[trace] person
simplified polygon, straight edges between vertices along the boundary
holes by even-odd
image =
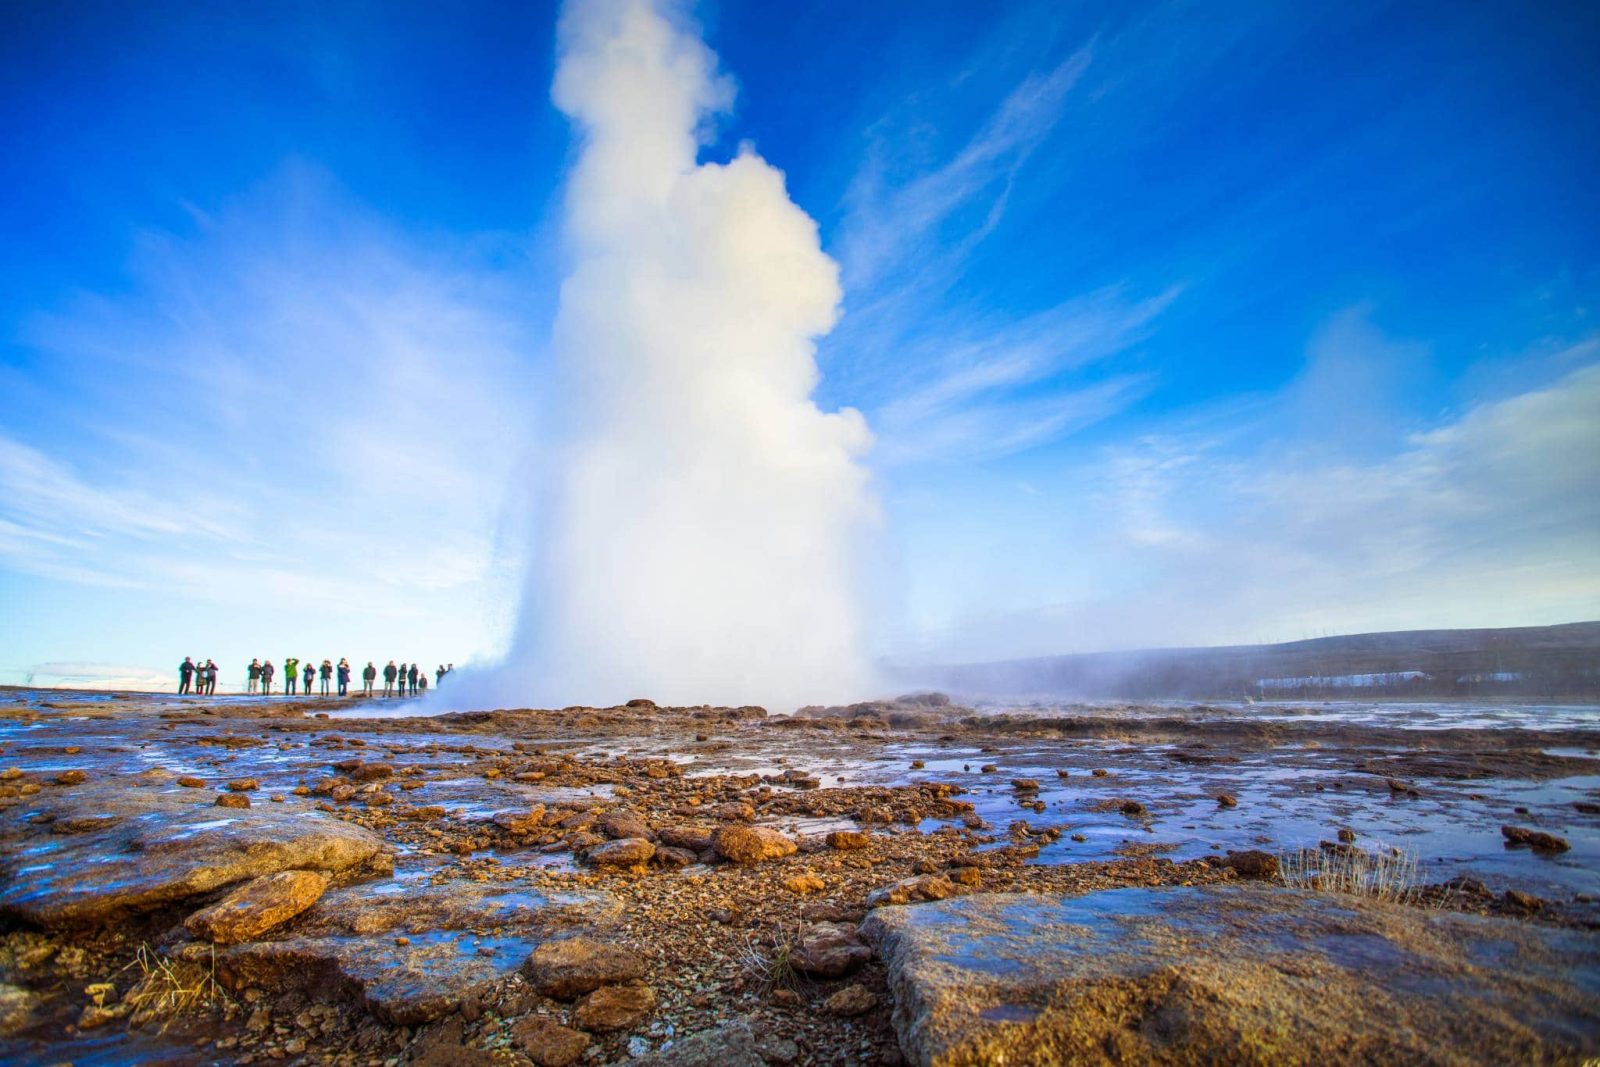
[[[347,659],[342,657],[338,664],[337,669],[338,695],[343,697],[348,695],[348,688],[351,676],[351,669]]]
[[[208,695],[214,695],[215,693],[218,669],[213,660],[208,659],[205,668],[205,679],[204,692]]]
[[[287,695],[295,695],[299,678],[298,671],[299,659],[294,657],[286,657],[285,662],[285,691]]]
[[[391,659],[384,670],[385,685],[384,696],[389,697],[394,695],[394,688],[397,675],[397,669],[394,661]]]
[[[180,682],[178,691],[181,696],[190,692],[191,680],[195,672],[195,666],[191,657],[186,657],[179,668]]]
[[[374,683],[377,676],[377,671],[372,661],[369,661],[362,674],[363,682],[363,694],[369,697],[373,695]]]
[[[262,696],[270,696],[272,682],[276,669],[274,664],[269,658],[262,662],[260,667],[261,687]]]
[[[261,676],[261,667],[259,659],[253,659],[248,670],[248,685],[247,692],[253,694],[257,692],[258,687]]]
[[[409,692],[411,696],[416,696],[418,692],[417,687],[418,669],[417,665],[414,661],[409,667],[407,674],[409,685]]]
[[[311,658],[307,658],[304,667],[304,694],[311,695],[313,691],[313,685],[315,674],[314,662]]]
[[[330,660],[324,659],[320,667],[321,687],[320,692],[322,696],[329,696],[330,684],[333,672],[333,666]]]
[[[419,672],[418,682],[419,694],[425,696],[428,688],[427,673],[426,670]]]
[[[442,684],[442,679],[446,672],[445,665],[441,664],[437,667],[436,674],[436,686]]]

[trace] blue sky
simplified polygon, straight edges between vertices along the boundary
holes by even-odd
[[[860,408],[878,438],[870,460],[887,519],[877,557],[875,653],[905,660],[1282,639],[1366,629],[1557,622],[1600,615],[1600,213],[1592,188],[1600,162],[1600,12],[1592,5],[815,4],[710,3],[689,9],[738,92],[704,151],[723,159],[747,141],[780,170],[841,268],[845,315],[819,347],[821,405]],[[0,22],[0,682],[40,674],[141,678],[196,653],[232,667],[256,654],[469,661],[501,648],[516,605],[530,519],[529,444],[546,412],[546,344],[565,259],[558,225],[571,131],[549,101],[557,8],[543,3],[221,5],[8,4]]]

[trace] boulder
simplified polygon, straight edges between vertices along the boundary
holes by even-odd
[[[864,849],[870,846],[872,839],[869,833],[862,831],[841,830],[828,833],[825,839],[826,843],[830,848],[843,851]]]
[[[1509,845],[1524,845],[1536,851],[1557,853],[1568,851],[1571,845],[1564,839],[1548,833],[1511,825],[1503,825],[1500,830]]]
[[[573,1021],[584,1030],[604,1032],[631,1028],[656,1008],[656,994],[651,987],[642,984],[605,985],[586,995],[574,1008]]]
[[[542,831],[545,809],[543,805],[535,805],[528,809],[498,812],[492,818],[494,825],[514,835],[523,835],[536,833]]]
[[[166,796],[150,790],[121,790],[86,796],[83,808],[65,804],[52,810],[58,820],[89,813],[119,815],[121,821],[82,833],[55,836],[42,827],[23,826],[7,834],[0,866],[0,914],[49,927],[106,925],[128,914],[156,909],[255,878],[288,870],[337,872],[362,864],[378,854],[382,841],[368,830],[317,815],[248,809],[225,813],[184,790]]]
[[[877,1006],[877,997],[869,990],[858,984],[851,984],[830,995],[823,1005],[824,1010],[833,1015],[843,1017],[854,1017],[863,1014]]]
[[[1276,877],[1281,869],[1278,857],[1274,854],[1259,850],[1229,851],[1222,861],[1222,865],[1232,870],[1242,878],[1268,880]]]
[[[579,936],[538,945],[523,964],[523,974],[531,986],[542,995],[562,999],[573,999],[605,985],[641,980],[645,975],[645,961],[637,951],[622,945]]]
[[[186,929],[195,936],[221,944],[231,944],[255,939],[308,909],[322,896],[329,883],[329,875],[318,871],[294,870],[263,876],[247,882],[230,892],[220,901],[191,915],[185,922]]]
[[[804,929],[790,954],[790,962],[795,971],[811,977],[829,979],[841,977],[855,970],[870,960],[872,955],[872,949],[861,941],[853,927],[833,922],[817,922]]]
[[[1328,1063],[1555,1062],[1588,1056],[1600,1017],[1600,934],[1262,886],[1111,889],[1078,897],[982,894],[911,908],[879,909],[866,918],[862,931],[884,959],[901,1049],[914,1064],[1039,1063],[1279,1063],[1315,1061]]]
[[[711,832],[687,827],[667,827],[658,831],[657,838],[660,844],[682,849],[697,854],[711,849]]]
[[[779,832],[766,827],[742,825],[720,827],[712,836],[712,846],[719,857],[734,863],[751,863],[788,856],[798,851],[797,843]]]
[[[606,837],[614,839],[644,839],[652,842],[656,836],[642,816],[630,811],[608,813],[602,816],[597,824]]]

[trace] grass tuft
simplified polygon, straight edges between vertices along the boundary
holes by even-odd
[[[1421,903],[1422,896],[1416,853],[1396,848],[1379,848],[1369,851],[1347,846],[1334,848],[1304,848],[1279,856],[1281,880],[1291,887],[1358,896],[1395,903]]]
[[[138,969],[141,977],[124,999],[132,1008],[131,1025],[138,1027],[159,1021],[159,1031],[163,1031],[181,1016],[212,1011],[237,1002],[216,982],[214,947],[208,964],[176,960],[159,954],[147,943],[140,946],[133,961],[126,969]]]

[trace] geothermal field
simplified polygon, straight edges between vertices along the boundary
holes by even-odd
[[[0,696],[0,989],[5,1063],[935,1064],[1152,1062],[1582,1063],[1600,1042],[1600,721],[1593,707],[1334,705],[960,707],[937,694],[773,716],[759,707],[582,707],[393,717],[393,703],[161,697],[12,690]]]

